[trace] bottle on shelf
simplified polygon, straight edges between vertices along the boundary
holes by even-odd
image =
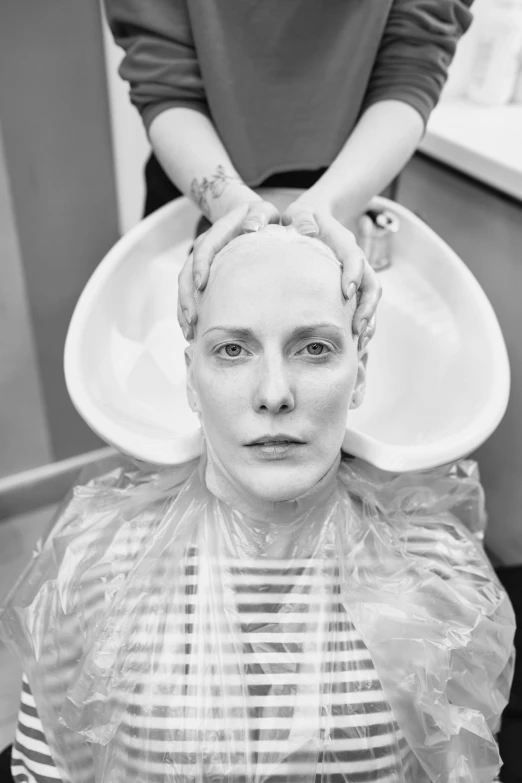
[[[474,53],[466,96],[475,103],[488,106],[501,106],[510,102],[514,96],[518,76],[520,56],[522,49],[522,0],[489,0],[480,4],[475,13]]]

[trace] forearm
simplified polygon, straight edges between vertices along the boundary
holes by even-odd
[[[149,135],[155,154],[166,172],[177,187],[194,201],[208,219],[214,222],[235,206],[246,201],[261,200],[250,188],[243,183],[218,135],[214,126],[210,119],[200,112],[187,108],[172,108],[161,113],[153,121],[149,130]]]
[[[326,207],[331,210],[335,217],[343,221],[355,218],[364,210],[370,199],[382,191],[402,169],[420,143],[424,129],[424,122],[419,112],[406,103],[394,100],[384,100],[371,105],[363,114],[341,151],[325,173],[302,198],[320,208]]]

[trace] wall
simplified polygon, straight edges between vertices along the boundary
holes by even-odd
[[[68,397],[63,375],[63,347],[70,316],[86,281],[119,235],[101,18],[98,0],[2,0],[0,7],[0,122],[3,146],[0,155],[0,226],[2,259],[0,313],[0,378],[0,475],[98,448],[101,444],[76,413]]]
[[[36,358],[36,351],[29,316],[29,308],[23,266],[15,221],[8,174],[0,125],[0,387],[0,476],[48,462],[51,458],[51,447]]]
[[[129,100],[127,83],[118,76],[118,68],[124,52],[116,46],[104,17],[103,22],[103,40],[105,55],[113,147],[116,188],[118,204],[120,233],[125,233],[141,219],[145,195],[143,172],[145,162],[150,152],[150,146],[140,116]]]

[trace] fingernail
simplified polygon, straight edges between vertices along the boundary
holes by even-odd
[[[358,332],[359,336],[361,336],[364,332],[366,330],[368,323],[367,319],[363,319],[360,324]]]
[[[317,227],[315,225],[308,223],[303,223],[298,226],[298,231],[302,234],[308,236],[313,236],[317,235],[318,231]]]
[[[262,226],[262,224],[257,220],[246,221],[243,227],[244,231],[247,232],[256,232],[260,230]]]
[[[355,294],[357,290],[357,285],[353,282],[348,286],[347,291],[347,299],[348,301],[352,299]]]
[[[196,290],[198,291],[200,290],[201,282],[201,276],[198,274],[197,273],[194,277],[194,281]]]
[[[190,326],[191,324],[191,320],[190,313],[188,309],[183,309],[183,314],[188,325]]]
[[[370,338],[370,336],[365,336],[360,339],[359,344],[359,350],[360,352],[364,351],[364,350],[369,342]]]

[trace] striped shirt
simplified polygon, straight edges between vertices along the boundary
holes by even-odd
[[[34,687],[34,700],[25,680],[13,757],[15,783],[47,783],[52,780],[93,783],[94,758],[102,763],[104,783],[134,780],[144,783],[346,783],[418,783],[421,779],[454,780],[455,748],[469,749],[470,769],[478,769],[487,752],[492,767],[496,764],[494,742],[479,734],[480,755],[461,738],[432,754],[429,699],[437,692],[436,707],[443,720],[454,719],[453,678],[462,711],[479,708],[493,723],[503,702],[501,679],[511,676],[506,631],[513,618],[503,592],[475,539],[453,515],[444,511],[386,518],[341,496],[328,513],[304,518],[300,555],[287,560],[241,554],[242,528],[220,506],[194,505],[194,493],[170,500],[160,485],[155,494],[146,482],[141,489],[120,489],[106,497],[94,487],[77,496],[41,552],[44,593],[36,593],[29,614],[31,639],[46,636],[37,648],[38,670],[28,656],[28,680]],[[403,710],[400,727],[385,695],[377,669],[396,708]],[[419,621],[433,643],[418,645]],[[395,683],[415,686],[396,698]],[[68,733],[55,720],[63,707]],[[423,509],[438,498],[422,494]],[[172,528],[173,508],[184,523]],[[464,682],[460,676],[464,664],[469,675]],[[399,501],[410,503],[411,489]],[[407,733],[415,754],[409,748],[402,730]]]
[[[253,561],[229,562],[227,569],[242,640],[241,672],[231,649],[229,663],[225,662],[227,698],[237,710],[237,725],[224,730],[219,718],[210,717],[217,710],[224,691],[215,685],[212,662],[198,661],[197,638],[189,643],[202,582],[197,553],[194,548],[185,560],[185,589],[187,597],[183,610],[186,633],[182,650],[173,637],[169,666],[161,666],[161,677],[151,682],[150,658],[159,659],[146,632],[155,625],[155,610],[164,603],[160,589],[148,601],[148,610],[134,621],[132,660],[125,665],[141,670],[146,687],[119,694],[125,702],[125,714],[118,733],[114,764],[130,780],[158,782],[174,780],[187,781],[196,778],[196,757],[203,752],[201,717],[197,708],[196,681],[207,680],[204,739],[214,758],[207,763],[208,779],[234,782],[260,780],[272,783],[310,780],[310,770],[315,770],[315,781],[333,783],[377,781],[388,783],[399,781],[409,765],[409,750],[386,699],[367,649],[340,602],[339,571],[332,563],[327,582],[317,576],[325,567],[316,568],[314,561]],[[25,678],[12,764],[15,783],[44,783],[59,779],[28,683]],[[164,628],[165,638],[177,632],[179,618],[173,618],[172,628]],[[183,684],[170,688],[183,670]],[[230,749],[231,735],[238,740],[237,747]],[[168,683],[167,671],[171,671],[173,682]],[[313,677],[322,679],[319,688]]]

